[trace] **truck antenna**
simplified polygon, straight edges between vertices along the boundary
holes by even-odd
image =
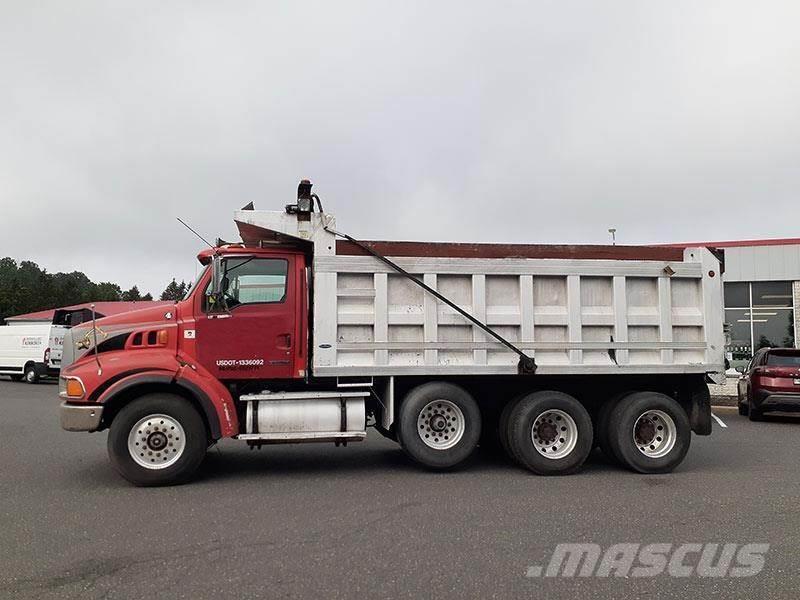
[[[204,238],[196,231],[180,218],[176,217],[177,220],[196,236],[214,250],[214,246]]]

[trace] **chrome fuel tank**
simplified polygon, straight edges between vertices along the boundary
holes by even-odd
[[[259,435],[259,436],[290,439],[306,436],[310,439],[338,438],[344,434],[365,435],[366,425],[366,414],[365,399],[370,393],[366,391],[356,391],[336,392],[282,392],[255,394],[240,397],[240,401],[246,402],[244,436]]]

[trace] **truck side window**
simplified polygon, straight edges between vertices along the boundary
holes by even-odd
[[[237,306],[241,304],[272,303],[280,303],[285,300],[286,294],[288,263],[285,259],[237,258],[232,258],[225,261],[225,277],[223,281],[223,290],[229,307]]]

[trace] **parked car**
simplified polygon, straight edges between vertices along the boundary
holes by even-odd
[[[61,362],[63,339],[68,328],[50,323],[0,326],[0,375],[7,375],[16,381],[24,380],[29,383],[35,383],[42,377],[57,377]]]
[[[757,351],[739,379],[738,386],[738,404],[739,414],[749,416],[750,420],[758,420],[766,411],[800,411],[800,349],[778,348],[765,348]]]

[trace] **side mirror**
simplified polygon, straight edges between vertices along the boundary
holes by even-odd
[[[209,290],[212,295],[217,295],[221,293],[222,280],[224,275],[222,262],[222,258],[218,255],[214,255],[211,260],[212,272],[212,278],[210,290]]]
[[[736,368],[735,366],[735,371],[736,371],[741,374],[744,374],[745,372],[745,367],[743,366],[737,366]]]
[[[221,308],[223,305],[223,280],[225,275],[222,257],[218,255],[213,255],[211,261],[211,268],[212,272],[210,285],[207,289],[207,298],[209,307],[213,308]]]

